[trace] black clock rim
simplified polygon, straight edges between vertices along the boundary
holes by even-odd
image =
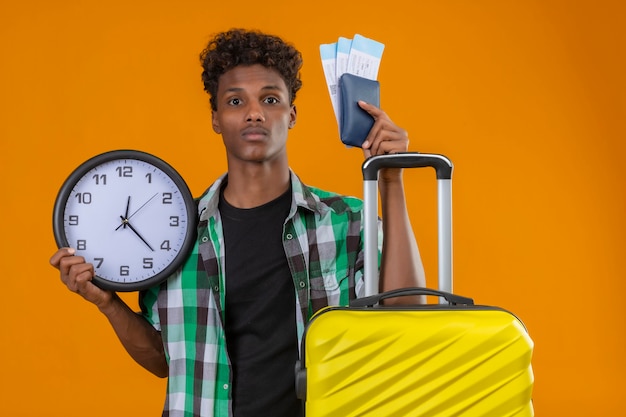
[[[53,232],[56,244],[58,248],[70,246],[65,234],[64,221],[64,214],[67,201],[76,183],[88,172],[101,164],[115,160],[131,159],[145,162],[162,170],[178,187],[184,200],[188,217],[186,235],[181,249],[169,265],[157,274],[144,280],[127,283],[111,281],[97,275],[93,276],[93,283],[102,289],[120,292],[129,292],[146,290],[163,282],[177,270],[185,262],[195,243],[197,234],[197,204],[187,184],[179,173],[168,163],[155,155],[142,151],[131,149],[119,149],[105,152],[90,158],[74,169],[63,183],[56,197],[53,210]]]

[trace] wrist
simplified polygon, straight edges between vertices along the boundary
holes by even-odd
[[[105,292],[105,294],[103,297],[96,305],[101,313],[108,317],[114,315],[117,310],[120,306],[121,300],[117,294],[113,292]]]
[[[402,168],[384,168],[380,170],[378,178],[379,183],[381,187],[390,186],[402,186],[403,182],[403,178],[402,174],[403,172]]]
[[[402,178],[403,168],[382,168],[379,172],[379,182],[386,183],[402,183]]]

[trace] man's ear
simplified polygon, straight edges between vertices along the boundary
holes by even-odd
[[[296,107],[294,104],[291,108],[289,126],[288,124],[289,129],[293,128],[295,125],[297,117],[297,112]]]
[[[212,120],[212,127],[215,133],[220,134],[221,134],[221,129],[215,113],[214,110],[211,114]]]

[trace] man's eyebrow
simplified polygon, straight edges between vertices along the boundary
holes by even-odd
[[[280,90],[280,86],[278,85],[268,85],[261,88],[262,91],[267,90],[271,91],[275,91]],[[226,89],[225,92],[237,92],[244,91],[244,88],[234,86],[236,87],[231,87]]]
[[[263,87],[262,90],[280,90],[280,86],[278,85],[270,85]]]

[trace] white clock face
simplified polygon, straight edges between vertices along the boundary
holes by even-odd
[[[88,171],[79,178],[67,196],[63,214],[63,228],[68,245],[76,249],[76,254],[84,257],[86,261],[93,264],[97,278],[122,286],[149,280],[167,269],[179,255],[189,240],[189,223],[196,219],[189,219],[189,198],[170,176],[152,164],[139,159],[115,159],[103,162]]]

